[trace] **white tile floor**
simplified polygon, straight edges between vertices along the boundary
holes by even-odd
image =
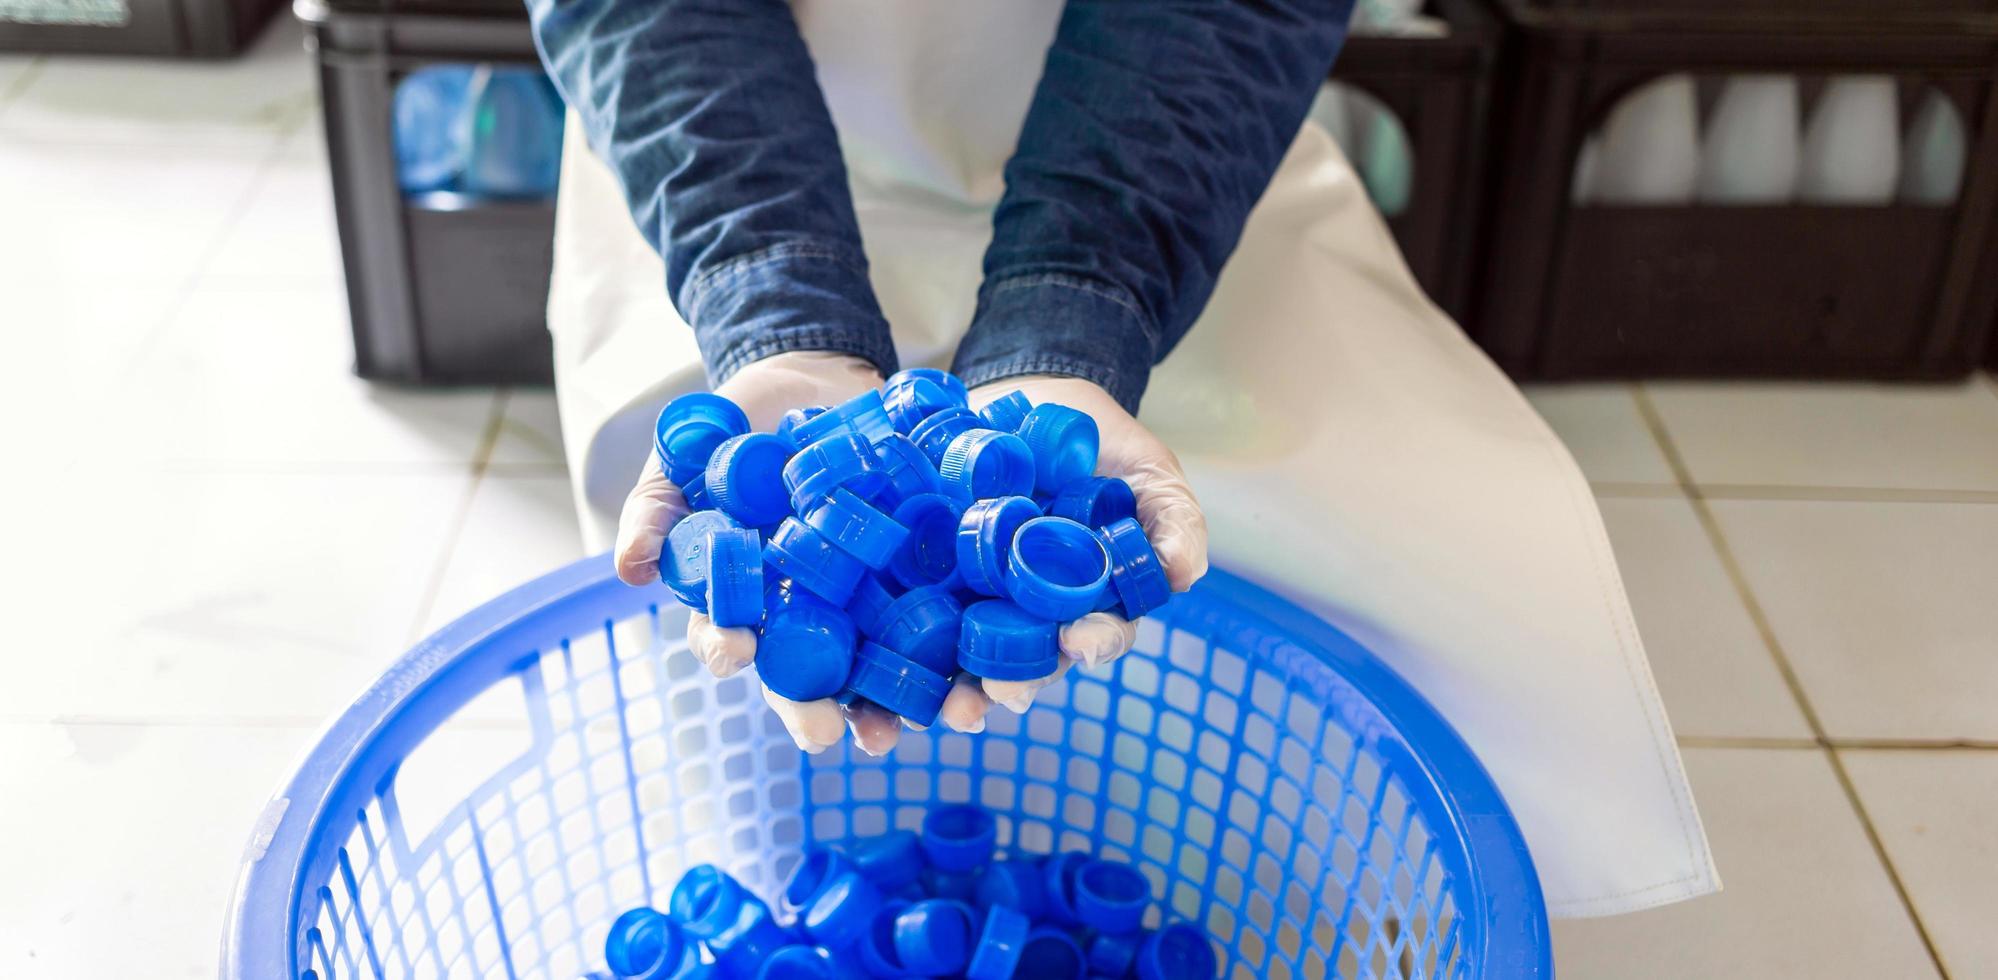
[[[242,62],[200,66],[88,59],[0,59],[0,313],[23,364],[0,389],[11,452],[39,464],[0,479],[14,514],[0,589],[35,600],[12,615],[14,665],[0,703],[0,978],[209,977],[237,855],[261,800],[324,718],[423,632],[578,551],[552,400],[546,391],[430,392],[372,386],[353,380],[312,79],[296,27],[282,23]],[[1670,384],[1538,388],[1529,394],[1573,447],[1598,493],[1729,889],[1717,897],[1621,919],[1564,923],[1555,932],[1564,977],[1997,977],[1998,851],[1988,817],[1998,804],[1998,383],[1985,379],[1940,387]]]

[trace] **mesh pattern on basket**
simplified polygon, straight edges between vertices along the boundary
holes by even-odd
[[[679,611],[652,609],[523,659],[518,675],[530,720],[532,748],[456,804],[422,840],[408,840],[392,783],[362,813],[295,939],[313,978],[506,977],[570,979],[598,964],[605,928],[622,908],[660,903],[687,866],[715,862],[768,896],[792,869],[805,845],[917,826],[930,803],[976,801],[1000,815],[1001,847],[1016,855],[1082,848],[1133,863],[1149,879],[1158,905],[1149,912],[1203,923],[1218,941],[1228,977],[1464,977],[1460,920],[1438,849],[1393,770],[1339,704],[1356,696],[1312,657],[1230,650],[1167,619],[1142,622],[1135,651],[1106,672],[1073,673],[1044,692],[1024,717],[998,709],[981,735],[906,732],[898,748],[883,760],[840,749],[814,758],[796,751],[746,675],[714,680],[683,649]]]

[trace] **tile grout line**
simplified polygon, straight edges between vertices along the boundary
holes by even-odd
[[[1670,436],[1657,409],[1641,385],[1633,384],[1630,391],[1642,420],[1680,484],[1738,596],[1813,735],[1814,742],[1824,754],[1866,837],[1940,978],[1950,980],[1950,974],[1906,884],[1894,864],[1838,752],[1803,687],[1764,610],[1752,589],[1709,503]]]
[[[30,58],[29,63],[19,76],[14,79],[13,83],[4,90],[0,90],[0,115],[4,114],[5,108],[27,91],[43,70],[47,62],[46,56],[37,55]]]
[[[491,462],[491,457],[498,443],[511,395],[510,388],[499,388],[494,393],[490,415],[475,452],[469,481],[451,520],[442,545],[433,563],[415,613],[406,635],[411,642],[421,639],[423,627],[429,618],[441,590],[442,581],[468,522],[471,508]]]
[[[1977,753],[1998,751],[1998,742],[1986,740],[1954,739],[1858,739],[1831,738],[1821,741],[1812,738],[1773,736],[1729,736],[1681,735],[1676,739],[1682,748],[1721,749],[1825,749],[1864,751],[1905,752]]]

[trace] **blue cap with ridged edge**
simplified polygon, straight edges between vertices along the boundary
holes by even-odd
[[[768,611],[758,640],[755,661],[757,671],[767,689],[792,701],[808,701],[835,696],[843,687],[852,665],[858,634],[848,614],[833,605],[801,595],[794,595],[791,600]]]
[[[1023,945],[1015,975],[1021,977],[1046,978],[1082,978],[1086,972],[1086,959],[1079,943],[1066,930],[1045,926],[1038,926],[1030,931]]]
[[[1209,936],[1204,930],[1185,922],[1173,922],[1148,935],[1140,946],[1136,957],[1135,976],[1141,980],[1211,980],[1218,975],[1220,965]]]
[[[865,935],[855,948],[859,962],[872,976],[888,978],[905,976],[909,973],[902,966],[894,944],[894,923],[897,916],[912,903],[904,900],[890,898],[883,905]]]
[[[828,538],[794,518],[787,518],[764,545],[764,560],[797,585],[836,607],[846,603],[866,569],[860,561],[835,546]]]
[[[669,912],[685,931],[704,943],[724,973],[734,976],[752,976],[763,960],[790,940],[775,922],[767,906],[737,880],[712,865],[698,865],[684,873],[669,897]]]
[[[1046,887],[1040,863],[1020,860],[1004,860],[992,863],[980,877],[976,887],[975,904],[984,909],[1000,906],[1015,910],[1030,919],[1040,919],[1046,911]]]
[[[950,583],[956,566],[955,539],[963,508],[951,497],[941,494],[921,494],[909,498],[896,507],[892,518],[909,531],[909,537],[889,563],[889,571],[904,588]]]
[[[1095,420],[1085,413],[1063,405],[1045,403],[1032,407],[1016,432],[1034,453],[1036,470],[1036,489],[1042,493],[1055,494],[1068,485],[1091,476],[1098,461],[1100,435]]]
[[[982,868],[991,862],[997,842],[998,828],[997,820],[989,810],[974,804],[951,804],[932,808],[924,817],[919,840],[931,867],[949,871],[970,871]]]
[[[1015,434],[1034,405],[1024,393],[1016,390],[997,398],[978,411],[990,428]]]
[[[780,918],[787,919],[810,940],[830,950],[843,950],[853,945],[863,937],[883,902],[882,894],[845,856],[833,851],[816,850],[806,854],[792,873],[779,897]]]
[[[707,510],[695,512],[677,523],[669,534],[658,563],[662,581],[682,603],[697,610],[707,611],[706,575],[708,566],[707,555],[710,535],[713,531],[738,529],[741,525],[720,511]]]
[[[730,437],[750,432],[750,424],[742,409],[726,398],[709,392],[694,392],[674,398],[662,410],[655,424],[655,447],[666,475],[675,485],[683,485],[704,471],[710,456],[719,444]]]
[[[1130,974],[1139,947],[1148,934],[1141,931],[1122,935],[1102,934],[1094,936],[1090,941],[1086,952],[1088,968],[1092,976],[1125,978]]]
[[[1003,905],[985,909],[984,921],[964,974],[966,980],[1012,980],[1031,926],[1029,917]],[[1108,974],[1114,977],[1122,974]]]
[[[1166,604],[1171,598],[1171,587],[1163,566],[1142,527],[1135,519],[1123,519],[1098,531],[1111,563],[1113,588],[1119,600],[1118,609],[1125,618],[1135,620]]]
[[[963,971],[970,957],[976,929],[976,919],[973,910],[959,900],[931,898],[915,902],[896,917],[894,934],[896,952],[904,969],[917,976],[955,975]]]
[[[782,471],[783,483],[790,492],[791,507],[795,513],[806,513],[836,488],[847,487],[863,498],[872,496],[885,483],[886,477],[870,445],[856,433],[845,429],[806,445],[793,455]]]
[[[854,963],[824,947],[795,944],[780,948],[760,966],[753,980],[871,980],[871,975]]]
[[[933,867],[925,867],[921,874],[921,887],[929,897],[954,899],[969,903],[975,896],[976,885],[981,875],[981,871],[954,871]]]
[[[942,493],[943,487],[935,466],[912,441],[902,434],[896,434],[875,445],[874,450],[879,465],[885,476],[885,485],[874,499],[880,507],[891,510],[909,497],[925,493]]]
[[[1102,934],[1120,935],[1138,932],[1151,897],[1150,883],[1139,871],[1127,865],[1098,859],[1082,866],[1075,877],[1073,902],[1078,918],[1084,927]]]
[[[795,434],[796,427],[803,424],[828,410],[826,406],[809,406],[786,410],[775,428],[774,434],[789,443],[795,451],[801,444]]]
[[[950,687],[949,679],[926,668],[887,648],[873,642],[862,642],[845,687],[855,694],[918,725],[928,726],[934,723]]]
[[[752,529],[724,529],[710,532],[706,577],[708,613],[716,627],[745,627],[757,625],[764,616],[764,563],[760,533]]]
[[[905,828],[850,841],[841,847],[849,861],[884,894],[898,893],[915,884],[925,863],[916,833]]]
[[[910,590],[890,602],[879,618],[876,639],[882,645],[938,674],[949,677],[957,668],[959,628],[963,608],[947,586],[925,586]]]
[[[1035,479],[1035,459],[1025,442],[1015,435],[982,428],[966,430],[948,442],[938,467],[939,477],[946,491],[963,503],[999,496],[1025,495],[1033,491]]]
[[[973,604],[963,613],[958,650],[958,666],[976,676],[989,680],[1020,681],[1044,677],[1053,673],[1059,665],[1059,628],[1057,623],[1029,614],[1012,602],[1001,599],[991,599]]]
[[[1004,577],[1012,540],[1022,524],[1041,515],[1040,508],[1026,496],[1004,496],[980,500],[966,508],[960,519],[955,544],[957,568],[965,587],[978,594],[995,597],[1004,595]]]
[[[690,512],[713,508],[712,498],[707,489],[704,473],[697,473],[688,481],[678,487]]]
[[[984,426],[983,420],[967,409],[953,407],[939,410],[926,418],[909,434],[909,438],[913,441],[933,465],[940,465],[944,451],[951,440],[966,431]]]
[[[1061,925],[1070,926],[1080,924],[1073,903],[1074,876],[1090,859],[1090,855],[1072,851],[1052,854],[1042,859],[1040,866],[1043,876],[1047,920]]]
[[[968,405],[969,393],[964,381],[954,374],[946,370],[928,367],[912,367],[900,370],[888,378],[883,387],[890,389],[915,380],[925,380],[943,388],[959,406]]]
[[[704,476],[706,492],[713,505],[747,526],[762,526],[776,523],[792,513],[782,474],[795,449],[788,441],[768,433],[749,433],[724,440],[710,458]]]
[[[1067,622],[1092,612],[1110,582],[1111,568],[1105,542],[1086,526],[1061,517],[1039,517],[1025,522],[1016,533],[1010,552],[1004,582],[1008,596],[1030,615],[1058,622]]]
[[[877,442],[896,432],[887,415],[880,390],[869,389],[828,410],[793,426],[792,435],[802,446],[823,438],[842,428],[850,429],[871,444]]]
[[[878,639],[881,628],[882,616],[900,592],[884,581],[880,575],[873,573],[866,573],[858,580],[853,593],[846,605],[848,613],[862,633],[868,637]]]
[[[1136,503],[1133,491],[1124,480],[1113,477],[1092,477],[1069,485],[1056,494],[1048,509],[1050,515],[1068,518],[1091,528],[1101,528],[1122,519],[1136,517]]]
[[[843,487],[835,490],[805,515],[803,522],[830,540],[838,547],[871,569],[883,569],[908,536],[908,531],[889,516]]]
[[[701,966],[698,946],[669,916],[647,907],[639,907],[623,912],[613,923],[605,942],[604,952],[606,964],[617,977],[633,980],[680,980],[700,975],[689,971]]]
[[[906,434],[924,419],[942,409],[953,407],[964,407],[965,403],[954,396],[949,390],[927,378],[909,378],[898,384],[884,386],[883,399],[890,422],[898,432]]]

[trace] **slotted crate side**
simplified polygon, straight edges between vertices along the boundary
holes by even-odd
[[[262,30],[281,6],[280,0],[109,0],[92,6],[93,16],[68,22],[28,22],[0,16],[0,52],[100,54],[197,58],[224,58],[240,53]]]

